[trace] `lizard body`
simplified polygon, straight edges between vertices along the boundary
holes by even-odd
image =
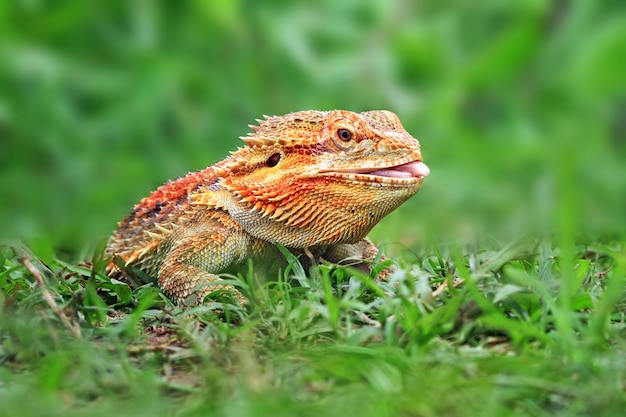
[[[287,263],[275,244],[281,244],[296,255],[304,254],[315,259],[338,263],[348,258],[361,260],[359,266],[366,270],[378,251],[365,237],[374,225],[418,191],[429,170],[422,161],[419,142],[406,132],[395,114],[388,111],[353,112],[337,110],[333,111],[305,111],[259,120],[252,133],[242,138],[246,145],[231,153],[229,157],[207,168],[166,183],[138,203],[109,240],[106,250],[107,254],[156,278],[163,291],[179,303],[199,302],[209,293],[221,288],[219,274],[246,272],[248,259],[252,259],[256,272],[265,272],[269,278]],[[118,268],[111,261],[107,272],[112,273]],[[244,298],[235,292],[241,302]]]

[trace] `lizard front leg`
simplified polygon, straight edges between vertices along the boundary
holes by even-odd
[[[216,290],[225,289],[232,291],[237,300],[242,305],[247,299],[231,285],[216,284],[222,280],[218,275],[234,265],[241,263],[247,258],[252,247],[252,237],[242,230],[233,230],[225,227],[215,220],[200,221],[184,230],[182,234],[174,237],[172,245],[158,271],[158,286],[180,305],[200,304],[206,295]]]
[[[328,246],[325,252],[320,256],[325,260],[340,265],[348,265],[367,274],[371,273],[372,264],[379,255],[379,249],[368,239],[366,238],[354,244],[337,244]],[[387,268],[378,275],[382,279],[386,278],[393,272],[393,268]],[[381,254],[379,258],[381,261],[386,260],[385,256]]]

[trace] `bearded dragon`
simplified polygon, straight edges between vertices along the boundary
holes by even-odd
[[[113,258],[107,269],[108,274],[120,273],[120,268],[134,267],[156,279],[160,288],[177,303],[185,305],[201,302],[206,295],[218,289],[231,288],[240,302],[246,301],[232,286],[222,284],[221,274],[235,274],[248,272],[248,259],[252,261],[256,273],[273,278],[288,263],[276,244],[282,245],[307,264],[324,261],[339,263],[347,259],[358,259],[358,266],[367,271],[379,251],[365,236],[377,223],[418,191],[430,170],[422,161],[419,142],[405,130],[397,116],[389,111],[371,111],[360,113],[337,110],[333,111],[303,111],[258,120],[250,135],[240,138],[246,143],[227,158],[207,168],[166,183],[140,201],[123,221],[108,242],[105,253]]]

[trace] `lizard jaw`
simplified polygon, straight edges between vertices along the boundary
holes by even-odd
[[[366,168],[340,171],[327,171],[325,174],[337,177],[340,177],[359,182],[372,182],[386,184],[411,184],[422,181],[424,177],[428,176],[430,172],[429,167],[420,160],[415,160],[401,164],[387,167]]]
[[[428,166],[421,161],[413,161],[399,165],[380,169],[366,170],[356,170],[357,173],[389,178],[422,178],[428,176],[430,172]]]

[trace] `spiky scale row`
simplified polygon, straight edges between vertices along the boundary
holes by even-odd
[[[212,166],[167,183],[139,202],[128,217],[122,221],[107,245],[107,253],[122,260],[127,266],[135,266],[158,279],[159,286],[179,303],[196,302],[216,288],[223,288],[218,274],[245,272],[248,259],[252,260],[258,273],[272,278],[286,262],[274,244],[279,243],[298,255],[306,253],[301,259],[305,264],[311,255],[315,261],[340,262],[345,256],[364,259],[359,267],[366,269],[378,250],[364,237],[376,223],[418,191],[428,170],[422,162],[419,143],[405,131],[396,115],[387,111],[356,113],[338,110],[329,112],[305,111],[279,116],[267,116],[252,128],[253,132],[242,138],[246,146],[239,148],[228,157]],[[114,273],[115,263],[110,263],[109,272]]]

